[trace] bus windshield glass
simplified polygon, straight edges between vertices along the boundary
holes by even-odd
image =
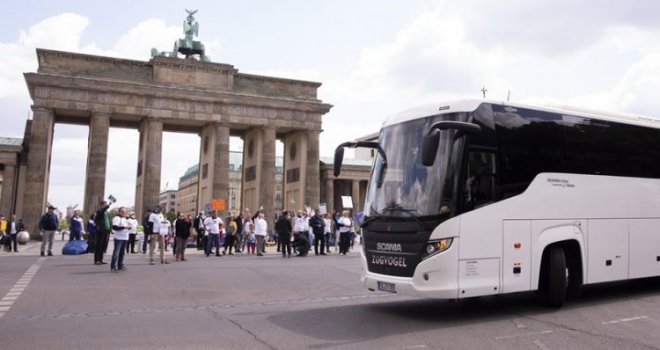
[[[454,176],[455,162],[460,160],[461,138],[455,139],[456,130],[442,130],[438,150],[433,166],[423,166],[421,159],[423,138],[433,123],[443,120],[456,120],[464,114],[450,114],[417,119],[382,128],[379,143],[385,152],[388,166],[384,169],[380,155],[376,156],[365,203],[365,216],[419,217],[424,216],[449,215],[453,206]],[[378,187],[377,183],[380,176],[384,176],[382,186]]]

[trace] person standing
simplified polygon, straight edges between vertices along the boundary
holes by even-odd
[[[339,212],[335,212],[332,216],[332,218],[334,225],[335,229],[334,234],[334,241],[335,253],[336,251],[337,253],[340,240],[340,232],[339,219],[341,218],[341,214]]]
[[[95,252],[96,232],[95,217],[95,213],[92,213],[88,220],[87,224],[88,242],[88,247],[87,252],[92,254]]]
[[[353,224],[351,219],[349,216],[348,211],[344,210],[341,217],[338,220],[338,224],[339,228],[340,236],[339,250],[340,254],[346,255],[349,249],[352,230],[353,230]]]
[[[237,230],[237,226],[235,222],[234,217],[230,215],[227,219],[227,223],[226,227],[225,232],[226,233],[223,247],[223,255],[227,254],[227,250],[229,250],[229,255],[233,255],[232,250],[234,246],[234,237]]]
[[[161,211],[161,207],[157,206],[154,211],[150,214],[149,221],[152,228],[152,232],[150,236],[149,250],[150,258],[150,265],[154,265],[154,259],[153,259],[156,243],[158,243],[160,255],[160,260],[161,264],[169,264],[169,262],[165,260],[164,254],[165,250],[164,241],[165,237],[169,232],[169,221],[167,221]]]
[[[80,212],[79,210],[75,210],[71,219],[69,228],[70,234],[69,241],[76,240],[81,240],[82,238],[83,224],[83,220],[81,216],[80,217]]]
[[[137,234],[137,227],[138,223],[136,219],[135,218],[135,213],[131,212],[128,219],[127,220],[129,227],[129,231],[128,242],[126,246],[126,253],[129,253],[129,249],[131,254],[135,254],[135,246]]]
[[[253,222],[248,211],[247,207],[241,216],[242,224],[242,229],[241,233],[243,237],[241,241],[241,245],[240,250],[242,251],[246,249],[246,246],[248,242],[248,235],[249,237],[251,231],[249,226],[253,224]]]
[[[292,227],[289,213],[285,210],[280,216],[277,221],[275,225],[275,229],[278,235],[280,244],[281,244],[282,258],[288,257],[289,259],[291,256],[291,241]]]
[[[323,218],[317,208],[316,214],[310,218],[309,224],[312,229],[314,237],[314,245],[315,255],[325,255],[325,244],[324,231],[325,223]],[[320,244],[320,254],[319,251],[319,242]]]
[[[7,234],[8,222],[5,217],[4,215],[0,214],[0,234]]]
[[[326,253],[330,253],[331,231],[332,233],[331,226],[330,214],[326,213],[324,216],[324,236],[326,248]]]
[[[254,223],[250,222],[245,226],[245,230],[247,233],[247,238],[246,236],[245,240],[247,243],[247,250],[248,254],[255,254],[256,239],[255,232]]]
[[[124,265],[124,255],[129,235],[130,226],[126,217],[126,208],[120,207],[118,210],[118,214],[112,220],[112,229],[114,236],[114,247],[110,267],[112,272],[125,271],[126,269]]]
[[[11,242],[14,253],[18,253],[18,251],[16,243],[17,237],[19,232],[23,231],[23,225],[20,221],[16,223],[16,214],[11,214],[11,218],[7,224],[7,231],[9,234],[9,239],[11,239]]]
[[[16,214],[12,214],[10,221],[8,222],[8,226],[7,230],[13,246],[13,252],[18,252],[17,249],[17,233],[23,230],[22,223],[16,221]]]
[[[97,265],[108,264],[103,261],[104,254],[107,248],[111,226],[109,216],[107,211],[111,205],[106,201],[104,200],[100,202],[100,208],[96,211],[95,216],[96,235],[95,236],[94,264]]]
[[[146,210],[146,214],[144,215],[142,219],[143,227],[143,232],[142,253],[146,255],[147,249],[147,245],[150,240],[151,235],[153,232],[153,226],[149,220],[151,215],[153,211],[150,208]]]
[[[199,250],[205,249],[206,244],[205,239],[204,219],[204,214],[203,212],[199,212],[197,216],[194,220],[193,223],[194,229],[195,229],[197,233],[196,240],[196,249]]]
[[[236,243],[235,252],[238,253],[242,253],[243,233],[243,220],[240,214],[239,216],[235,217],[236,230],[234,234],[234,239]]]
[[[39,224],[39,229],[42,237],[41,250],[41,257],[45,256],[45,249],[48,245],[48,256],[53,256],[52,251],[52,247],[55,233],[59,228],[59,219],[57,215],[54,211],[57,208],[49,204],[47,212],[40,218]]]
[[[257,214],[254,225],[255,225],[255,234],[257,242],[256,246],[257,250],[257,256],[263,256],[263,252],[265,252],[265,239],[267,235],[268,230],[267,226],[267,222],[265,219],[265,215],[262,211],[258,211]]]
[[[220,257],[221,256],[219,252],[220,247],[220,227],[223,223],[222,219],[218,217],[214,210],[211,217],[207,217],[204,222],[205,226],[206,232],[208,232],[208,240],[205,252],[205,254],[208,258],[212,252],[213,245],[216,247],[216,256]]]
[[[184,216],[180,214],[176,222],[175,227],[176,253],[175,257],[176,261],[186,261],[185,256],[185,252],[187,241],[189,237],[192,224],[189,216],[184,217]]]

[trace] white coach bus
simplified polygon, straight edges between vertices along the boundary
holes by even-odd
[[[539,291],[548,305],[561,306],[567,295],[577,295],[582,285],[660,275],[660,120],[640,117],[532,107],[486,100],[463,100],[408,110],[389,119],[383,125],[377,142],[347,142],[338,147],[335,154],[335,175],[339,175],[345,147],[369,147],[377,150],[366,196],[362,229],[364,242],[361,257],[363,284],[369,289],[422,297],[453,299],[527,291]]]

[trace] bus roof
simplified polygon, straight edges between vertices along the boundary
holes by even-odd
[[[406,110],[389,118],[383,123],[383,127],[389,126],[418,118],[451,113],[466,112],[473,112],[482,104],[500,105],[515,108],[523,108],[566,115],[582,117],[599,120],[622,123],[641,126],[645,127],[660,128],[660,119],[657,118],[628,114],[590,110],[584,108],[564,106],[560,107],[541,107],[495,100],[481,99],[460,99],[456,100],[449,100],[442,103],[423,105]]]

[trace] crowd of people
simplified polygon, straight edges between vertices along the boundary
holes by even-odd
[[[304,257],[313,247],[315,255],[328,255],[331,251],[330,247],[335,246],[335,252],[346,255],[360,237],[355,232],[355,224],[348,211],[332,215],[306,211],[292,212],[284,211],[269,221],[261,208],[254,214],[247,208],[238,217],[230,213],[226,218],[219,217],[215,211],[206,215],[202,211],[194,218],[190,215],[179,214],[172,223],[167,219],[160,206],[148,210],[142,218],[143,235],[138,239],[138,221],[133,212],[129,212],[123,207],[118,208],[115,216],[111,218],[109,211],[111,203],[102,200],[99,205],[99,209],[91,215],[85,226],[79,211],[75,211],[69,222],[70,240],[81,239],[85,230],[89,235],[89,252],[94,254],[94,265],[106,265],[104,258],[112,235],[114,244],[109,268],[113,272],[125,271],[124,254],[148,254],[149,264],[169,264],[166,254],[171,243],[175,261],[186,261],[186,247],[191,246],[200,251],[207,257],[241,254],[263,256],[268,245],[273,245],[283,258],[290,258],[292,254]],[[55,207],[50,206],[39,222],[39,228],[42,235],[41,256],[52,256],[52,244],[54,233],[60,230],[58,217],[54,212]]]

